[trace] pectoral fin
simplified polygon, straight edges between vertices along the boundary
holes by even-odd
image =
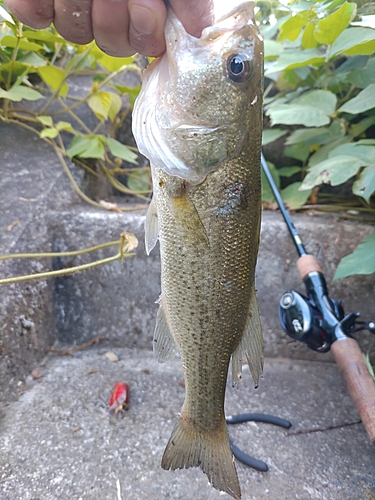
[[[187,193],[183,192],[178,196],[170,196],[170,202],[171,210],[175,218],[177,226],[184,236],[187,241],[191,241],[193,239],[195,246],[202,246],[205,248],[209,248],[209,239],[205,228],[200,216],[193,202]]]
[[[247,361],[254,381],[257,387],[263,368],[263,361],[264,357],[263,348],[263,339],[261,326],[258,305],[255,292],[254,290],[252,293],[248,317],[243,336],[239,345],[232,355],[232,382],[233,386],[238,386],[242,375],[242,361],[243,355],[246,355]]]
[[[160,306],[158,310],[157,317],[156,325],[153,338],[153,350],[159,363],[162,363],[168,360],[173,358],[178,351],[177,347],[175,343],[171,334],[162,301],[160,301]]]
[[[158,218],[156,206],[155,199],[153,198],[149,206],[146,217],[145,226],[145,242],[146,252],[148,256],[152,250],[155,246],[157,242],[158,238]]]

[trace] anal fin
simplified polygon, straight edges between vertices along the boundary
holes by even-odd
[[[159,309],[158,309],[156,325],[154,332],[153,341],[153,350],[156,356],[157,360],[161,363],[173,358],[178,351],[177,347],[171,334],[163,304],[161,299]]]
[[[260,376],[263,370],[263,362],[264,358],[263,345],[263,337],[257,300],[255,291],[252,291],[249,312],[243,336],[240,343],[232,355],[232,382],[233,386],[238,386],[241,378],[242,370],[242,359],[245,354],[254,381],[256,386],[258,385]]]

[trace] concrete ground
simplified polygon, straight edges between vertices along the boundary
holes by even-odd
[[[119,359],[116,363],[107,358],[108,347],[99,345],[71,356],[50,356],[38,368],[40,378],[29,377],[18,389],[21,394],[18,401],[11,402],[4,408],[0,423],[0,500],[149,500],[156,499],[211,500],[230,497],[213,489],[208,483],[206,476],[199,470],[163,471],[160,465],[161,457],[184,397],[183,374],[179,358],[165,364],[158,364],[151,351],[124,348],[112,349]],[[248,423],[230,427],[229,432],[236,445],[246,452],[268,463],[269,471],[263,474],[236,462],[244,500],[289,500],[293,499],[350,500],[375,499],[375,451],[368,439],[335,364],[321,362],[267,358],[260,388],[255,391],[249,372],[245,367],[242,387],[238,391],[227,386],[226,415],[248,412],[262,412],[289,419],[293,425],[289,431],[268,424]],[[113,384],[118,381],[127,381],[131,390],[130,406],[123,418],[115,421],[109,417],[107,405]]]

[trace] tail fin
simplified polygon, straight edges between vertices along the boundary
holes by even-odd
[[[241,500],[241,493],[233,456],[230,448],[228,434],[224,420],[222,429],[210,432],[201,429],[197,430],[193,428],[184,418],[180,418],[173,431],[164,453],[162,460],[162,468],[168,470],[196,467],[200,467],[207,475],[213,487],[221,491],[224,491],[237,500]]]

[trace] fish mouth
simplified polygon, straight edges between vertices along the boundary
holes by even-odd
[[[251,1],[236,0],[232,1],[232,7],[228,12],[227,7],[227,0],[215,0],[214,10],[215,14],[215,20],[214,25],[219,25],[223,28],[230,29],[237,29],[249,23],[249,20],[254,21],[254,11],[255,3]],[[234,2],[237,5],[233,5]]]
[[[167,48],[172,48],[179,46],[183,50],[213,42],[216,38],[221,37],[226,33],[230,34],[235,30],[237,30],[247,25],[253,25],[255,21],[254,12],[254,1],[243,1],[237,0],[237,4],[227,11],[226,0],[216,1],[214,9],[215,18],[212,26],[207,27],[203,30],[200,38],[190,35],[185,29],[183,25],[176,15],[171,7],[169,6],[167,23],[169,23],[173,29],[167,29],[166,33],[169,31],[171,35],[168,39]]]

